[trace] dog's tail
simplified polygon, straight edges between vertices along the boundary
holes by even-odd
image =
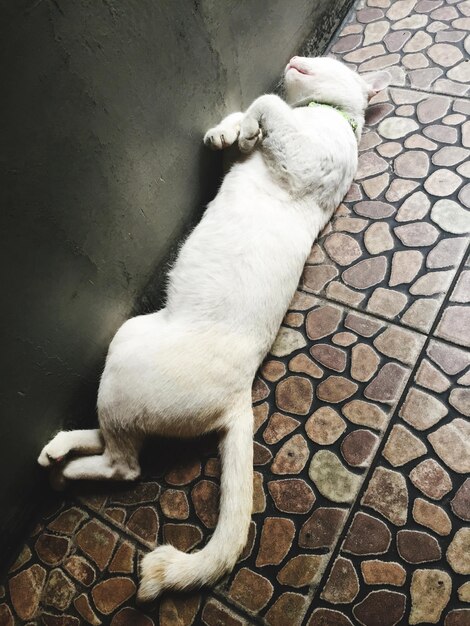
[[[154,599],[165,589],[183,590],[213,583],[223,575],[232,569],[246,543],[251,517],[253,497],[253,414],[250,401],[231,410],[227,415],[227,425],[219,445],[222,465],[220,508],[218,524],[208,544],[200,551],[189,554],[184,553],[169,545],[160,546],[144,557],[141,566],[141,582],[138,592],[138,601],[148,601]]]

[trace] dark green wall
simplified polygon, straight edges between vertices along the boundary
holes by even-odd
[[[221,157],[202,148],[202,133],[228,112],[247,106],[254,97],[272,87],[285,63],[314,28],[313,48],[320,50],[341,18],[348,0],[13,0],[4,2],[0,11],[1,82],[0,115],[3,130],[0,149],[1,229],[3,312],[0,447],[0,553],[6,561],[37,501],[44,481],[34,462],[40,449],[56,429],[92,422],[97,385],[108,343],[119,325],[134,311],[156,307],[162,294],[160,278],[170,253],[215,192],[220,173]]]

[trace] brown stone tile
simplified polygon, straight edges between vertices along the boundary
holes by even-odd
[[[199,594],[190,594],[186,593],[182,595],[176,594],[166,595],[160,603],[159,618],[159,626],[191,626],[193,623],[200,606],[200,598]],[[126,619],[130,621],[133,626],[153,626],[154,622],[144,615],[140,614],[139,616],[126,616]],[[122,626],[127,626],[128,622],[123,619]],[[122,609],[121,613],[127,610]]]
[[[335,232],[326,238],[324,246],[330,258],[340,265],[345,266],[349,265],[362,255],[362,250],[358,243],[350,236],[346,234]]]
[[[402,526],[406,523],[408,507],[408,492],[405,478],[399,473],[379,466],[375,470],[361,501],[362,504],[371,508],[382,514],[383,516],[397,526]]]
[[[188,484],[201,475],[201,465],[199,460],[194,460],[194,461],[173,469],[168,473],[166,474],[165,479],[168,484],[174,486],[182,486]],[[158,496],[159,490],[156,497]]]
[[[219,487],[213,482],[205,480],[200,480],[193,488],[191,492],[191,497],[198,517],[207,528],[215,528],[217,523],[218,515]]]
[[[435,569],[418,569],[413,572],[411,586],[411,610],[409,624],[416,624],[424,622],[429,623],[439,623],[443,611],[450,599],[452,585],[450,577],[446,572]]]
[[[274,356],[285,356],[303,348],[308,344],[300,331],[281,326],[277,335],[276,339],[271,348],[271,354]],[[262,399],[267,396],[268,389],[265,384],[258,381],[259,389],[253,388],[253,401],[255,402]]]
[[[436,452],[448,467],[459,473],[470,473],[470,422],[461,418],[456,418],[428,435],[428,439]]]
[[[94,520],[87,523],[79,532],[76,537],[76,543],[87,556],[91,558],[94,563],[102,570],[105,568],[109,561],[117,541],[117,534],[99,522]]]
[[[355,381],[368,382],[377,371],[380,362],[380,358],[373,348],[366,344],[360,343],[352,347],[351,356],[351,375]]]
[[[352,333],[343,331],[335,334],[332,338],[332,342],[337,345],[344,346],[349,346],[353,344],[357,341],[357,336]]]
[[[407,365],[413,365],[424,342],[424,338],[414,333],[395,327],[390,327],[374,339],[373,343],[377,350],[386,356],[393,358]]]
[[[90,586],[96,580],[96,574],[94,568],[82,557],[77,555],[73,555],[66,560],[64,564],[65,569],[70,576],[85,586]]]
[[[379,438],[375,434],[368,430],[362,429],[357,429],[350,433],[342,440],[341,447],[342,456],[346,460],[348,464],[354,467],[368,467],[374,453],[379,443]]]
[[[14,626],[14,619],[10,609],[7,604],[0,604],[0,624],[2,624],[2,626]]]
[[[348,420],[357,425],[368,426],[377,430],[382,430],[385,426],[388,420],[386,413],[380,408],[374,404],[361,400],[353,400],[342,407],[342,413],[346,416]]]
[[[287,313],[284,319],[284,324],[285,324],[292,327],[299,327],[303,325],[304,319],[303,315],[299,313],[295,313],[289,312],[291,313]]]
[[[296,593],[286,592],[279,596],[279,597],[264,616],[265,621],[268,626],[285,626],[285,624],[289,624],[293,626],[300,626],[305,609],[306,599],[304,596]]]
[[[46,612],[41,612],[41,624],[44,624],[44,626],[80,626],[80,620],[75,617],[71,615],[65,614],[60,615],[60,617]],[[33,624],[28,624],[28,626],[33,626]]]
[[[337,610],[322,608],[318,608],[313,611],[311,618],[308,622],[308,626],[353,626],[352,623],[347,616]]]
[[[470,478],[467,478],[457,491],[455,495],[450,504],[453,512],[461,519],[466,521],[470,521]]]
[[[108,568],[111,573],[132,573],[134,569],[135,546],[127,542],[123,542],[118,548]]]
[[[44,591],[43,601],[46,605],[51,606],[60,611],[63,611],[69,607],[76,590],[76,589],[72,581],[63,573],[61,569],[57,568],[51,571],[48,577]]]
[[[378,284],[384,279],[387,267],[387,261],[385,256],[379,256],[370,259],[366,259],[359,262],[354,266],[344,271],[342,277],[345,283],[351,287],[358,289],[367,289]]]
[[[369,626],[376,624],[383,626],[394,626],[399,623],[405,613],[406,601],[406,595],[397,592],[385,590],[371,592],[359,603],[354,606],[353,610],[353,614],[360,623]]]
[[[463,415],[470,418],[470,389],[453,388],[451,392],[448,399],[449,403]]]
[[[336,372],[344,372],[346,365],[346,352],[340,348],[339,348],[325,344],[318,343],[310,349],[310,354],[322,365]]]
[[[470,622],[470,609],[456,609],[458,610],[453,610],[448,613],[445,619],[444,626],[467,626]]]
[[[103,512],[106,517],[112,519],[116,523],[120,525],[124,524],[127,516],[127,512],[124,508],[112,507],[106,507]]]
[[[261,534],[260,545],[258,555],[256,561],[256,566],[261,567],[267,565],[277,565],[284,559],[292,543],[295,532],[295,526],[291,519],[268,517],[264,522]]]
[[[343,544],[342,551],[357,555],[368,555],[383,554],[388,551],[391,541],[391,534],[388,528],[384,522],[370,515],[363,512],[357,512],[354,517],[353,521]]]
[[[446,555],[447,560],[453,571],[459,574],[468,575],[470,574],[470,527],[464,527],[457,530],[447,550]]]
[[[301,424],[297,419],[275,412],[270,418],[267,426],[263,433],[263,438],[267,444],[274,444],[281,440],[296,429]]]
[[[305,548],[332,548],[342,529],[348,510],[334,507],[320,507],[315,510],[311,516],[303,525],[300,531],[299,538],[299,546]]]
[[[226,607],[215,599],[211,598],[205,605],[202,614],[202,621],[207,626],[219,626],[222,624],[225,626],[248,626],[248,623],[242,618],[236,615]]]
[[[265,465],[272,460],[272,454],[270,450],[265,446],[255,441],[253,448],[253,462],[254,466],[260,466]]]
[[[155,502],[158,498],[161,490],[160,484],[153,482],[140,482],[129,487],[115,494],[110,498],[110,502],[114,504],[133,505]]]
[[[102,623],[101,621],[94,612],[90,604],[86,594],[82,594],[75,598],[73,603],[76,609],[81,616],[85,621],[85,622],[94,626],[98,626]]]
[[[326,563],[326,557],[323,555],[297,555],[287,562],[287,564],[282,568],[277,577],[278,581],[282,584],[297,588],[313,584],[318,581],[322,574]]]
[[[470,340],[468,332],[468,328],[470,323],[470,308],[459,305],[454,306],[449,306],[444,312],[436,330],[436,335],[465,347],[470,347]]]
[[[323,375],[323,370],[306,355],[302,353],[295,356],[289,363],[289,370],[293,372],[297,372],[306,374],[313,378],[321,378]]]
[[[431,529],[438,534],[442,536],[448,535],[452,529],[452,525],[449,517],[444,509],[421,498],[417,498],[414,502],[412,512],[414,520],[418,523]]]
[[[34,565],[14,576],[9,581],[9,589],[11,601],[13,607],[19,617],[24,620],[28,620],[36,616],[41,596],[45,584],[46,574],[44,568],[37,564]]]
[[[439,560],[441,557],[441,551],[437,540],[426,532],[410,530],[400,530],[397,534],[397,546],[398,552],[402,559],[409,563],[418,564]]]
[[[70,547],[70,541],[64,537],[60,537],[47,533],[41,533],[38,538],[35,544],[35,551],[41,561],[47,565],[52,566],[56,565],[61,562],[66,555]]]
[[[313,340],[321,339],[335,332],[337,329],[342,316],[340,309],[330,305],[325,305],[315,309],[307,314],[306,323],[306,329],[308,337]]]
[[[189,515],[189,504],[186,495],[183,491],[172,489],[170,489],[163,492],[160,498],[160,505],[165,516],[174,519],[186,519]]]
[[[393,427],[382,453],[392,466],[397,467],[405,464],[414,459],[426,454],[427,450],[426,446],[419,438],[414,435],[405,427],[400,424],[393,425]]]
[[[426,430],[433,426],[441,420],[447,415],[448,411],[447,407],[439,400],[429,393],[422,391],[413,387],[408,393],[404,403],[399,411],[399,415],[409,424],[418,430]]]
[[[456,347],[446,345],[437,341],[431,341],[427,350],[428,356],[447,374],[454,375],[464,370],[470,363],[470,353]]]
[[[313,397],[313,388],[311,382],[305,378],[297,376],[291,376],[281,381],[276,387],[275,395],[276,399],[276,404],[280,411],[284,411],[298,415],[306,415],[309,411]]]
[[[343,557],[338,557],[335,561],[325,585],[320,595],[321,598],[333,604],[348,604],[352,602],[359,592],[359,580],[352,561]]]
[[[423,387],[436,392],[441,393],[447,390],[451,384],[447,377],[445,376],[426,359],[423,359],[420,364],[415,378],[416,382]]]
[[[269,388],[264,381],[259,378],[255,378],[252,389],[252,402],[255,403],[260,401],[268,397],[269,393]]]
[[[297,474],[304,468],[309,456],[309,450],[306,442],[303,436],[298,433],[286,441],[275,456],[271,469],[274,474],[282,475],[291,474]]]
[[[310,416],[305,425],[305,429],[308,436],[313,442],[323,445],[328,445],[334,443],[342,434],[346,428],[346,423],[339,415],[336,410],[330,407],[320,407]]]
[[[304,290],[314,293],[318,293],[334,278],[338,275],[338,271],[333,265],[320,265],[314,267],[306,266],[304,270],[301,285]]]
[[[254,432],[256,433],[264,422],[268,419],[269,409],[268,403],[264,402],[263,404],[253,407],[254,423]]]
[[[435,500],[439,500],[452,489],[452,482],[447,472],[433,459],[425,459],[411,471],[410,476],[412,483],[428,497]]]
[[[57,517],[56,517],[49,523],[47,527],[52,530],[70,535],[74,533],[82,521],[87,517],[86,513],[75,507],[73,507],[63,512]]]
[[[266,495],[264,490],[263,481],[263,475],[258,472],[253,472],[253,502],[252,513],[261,513],[265,511],[266,505]]]
[[[156,546],[157,535],[159,527],[159,522],[157,514],[153,507],[143,506],[133,512],[128,521],[126,527],[128,531],[129,531],[140,539],[147,545],[152,548]]]
[[[200,543],[203,537],[202,531],[196,526],[192,524],[172,524],[168,523],[163,525],[163,535],[165,542],[169,543],[183,552],[187,552]]]
[[[31,551],[28,545],[24,544],[18,556],[13,563],[9,569],[9,573],[13,572],[21,568],[31,559],[32,555]]]
[[[252,521],[250,524],[248,535],[247,542],[237,562],[241,562],[247,559],[252,553],[257,532],[256,524]]]
[[[286,368],[283,362],[272,360],[268,360],[262,367],[260,371],[263,377],[267,380],[271,382],[275,382],[284,376],[286,372]]]
[[[396,403],[408,377],[408,370],[393,362],[385,364],[379,371],[378,375],[369,383],[364,392],[365,397],[371,400],[391,404]]]
[[[361,569],[364,580],[367,585],[381,585],[402,586],[405,584],[406,576],[406,571],[399,563],[376,560],[361,561]]]
[[[315,495],[310,486],[302,479],[285,479],[268,482],[268,488],[275,505],[279,511],[287,513],[306,513],[310,511],[316,499]]]
[[[339,403],[351,397],[358,390],[358,385],[344,377],[336,376],[331,376],[317,385],[316,392],[318,398],[324,402]]]
[[[242,568],[237,574],[234,579],[229,590],[229,597],[238,604],[251,611],[258,612],[266,606],[273,594],[274,590],[273,586],[268,579],[246,568]]]
[[[117,577],[105,580],[97,584],[92,590],[92,594],[93,600],[98,610],[103,614],[108,615],[121,605],[127,600],[135,594],[136,586],[130,578],[122,577]]]

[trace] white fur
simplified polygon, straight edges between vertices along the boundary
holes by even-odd
[[[205,142],[218,150],[235,142],[248,157],[233,166],[201,221],[183,245],[170,273],[167,306],[157,313],[130,319],[119,329],[110,346],[98,394],[99,430],[61,432],[43,449],[38,462],[45,466],[62,459],[70,452],[75,453],[58,468],[62,479],[134,479],[140,474],[138,457],[142,441],[148,435],[195,436],[215,430],[220,431],[222,470],[219,523],[207,546],[195,554],[185,554],[170,546],[159,547],[143,559],[139,599],[154,599],[164,588],[183,589],[213,582],[233,567],[246,541],[252,508],[252,430],[251,387],[255,373],[272,344],[295,290],[312,244],[351,185],[357,164],[357,142],[361,134],[368,97],[388,83],[384,72],[363,79],[339,62],[329,58],[305,59],[294,57],[285,71],[286,97],[291,104],[313,100],[339,106],[357,123],[356,137],[346,118],[331,107],[292,107],[276,95],[263,95],[244,113],[233,113],[206,134]]]

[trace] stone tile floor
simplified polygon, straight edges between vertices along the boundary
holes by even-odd
[[[240,626],[263,623],[269,626],[387,626],[410,624],[470,625],[470,190],[470,98],[470,2],[466,0],[368,0],[357,5],[331,47],[331,53],[363,71],[389,67],[394,85],[371,104],[356,182],[310,255],[297,293],[274,346],[259,373],[252,391],[256,421],[253,519],[248,544],[234,572],[212,590],[179,595],[171,594],[146,609],[135,607],[138,558],[165,540],[184,550],[200,549],[216,525],[219,473],[215,437],[196,442],[156,442],[148,449],[143,482],[130,486],[81,485],[63,498],[52,496],[0,589],[0,625],[29,624],[60,626],[87,624],[186,626],[193,624]]]

